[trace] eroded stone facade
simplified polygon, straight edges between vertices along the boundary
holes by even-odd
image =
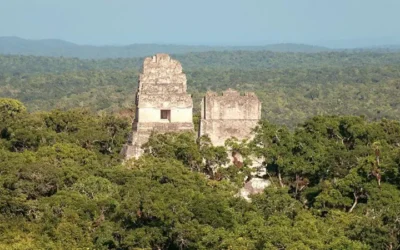
[[[240,139],[250,138],[252,129],[255,128],[261,117],[261,103],[256,95],[252,92],[248,92],[242,95],[239,92],[229,88],[220,95],[214,92],[207,92],[201,103],[201,119],[200,123],[199,136],[208,135],[215,146],[223,146],[226,139],[233,137]]]
[[[143,67],[139,78],[139,82],[135,100],[136,108],[135,117],[132,124],[132,132],[127,143],[123,148],[122,153],[126,159],[135,158],[139,157],[143,152],[141,148],[143,144],[147,142],[152,132],[164,133],[168,132],[193,131],[193,125],[192,116],[193,104],[191,96],[187,92],[187,82],[186,75],[183,73],[181,64],[176,60],[171,59],[169,55],[165,54],[158,54],[144,60]],[[220,95],[214,92],[207,92],[201,103],[201,118],[199,132],[199,136],[208,135],[215,146],[224,145],[225,140],[233,136],[239,139],[250,138],[252,129],[256,126],[261,117],[261,103],[254,93],[249,92],[242,95],[238,92],[229,88]]]
[[[193,127],[192,114],[193,104],[191,96],[186,93],[187,87],[187,81],[186,76],[182,71],[182,65],[176,60],[171,59],[169,55],[165,54],[158,54],[154,56],[146,58],[143,65],[142,72],[139,77],[139,85],[136,94],[136,107],[135,118],[132,125],[132,133],[127,143],[123,148],[122,153],[126,159],[135,158],[139,157],[143,152],[141,146],[148,141],[149,137],[153,131],[161,133],[170,132],[188,131],[193,131]]]

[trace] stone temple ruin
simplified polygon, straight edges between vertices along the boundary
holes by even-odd
[[[143,153],[141,146],[148,141],[149,137],[153,131],[161,133],[169,132],[188,131],[193,131],[192,111],[193,107],[192,99],[190,95],[186,93],[187,87],[187,81],[186,76],[182,71],[182,65],[177,61],[172,59],[166,54],[158,54],[154,56],[146,58],[143,65],[142,72],[139,77],[139,85],[136,94],[136,108],[135,117],[132,126],[132,132],[127,143],[123,148],[122,153],[126,159],[137,158]]]
[[[212,142],[216,146],[223,146],[226,139],[233,137],[235,137],[240,140],[250,137],[253,128],[255,128],[261,117],[261,103],[255,94],[247,92],[243,96],[237,91],[230,89],[228,89],[220,95],[214,92],[207,92],[201,103],[201,119],[199,132],[199,136],[208,135]]]
[[[187,81],[186,76],[182,71],[182,65],[177,61],[172,59],[166,54],[158,54],[154,56],[146,58],[139,79],[139,85],[136,94],[136,112],[132,127],[132,132],[127,143],[123,148],[122,153],[126,159],[137,158],[143,153],[141,146],[148,141],[149,137],[153,131],[158,133],[188,131],[194,131],[192,116],[193,105],[191,96],[186,93],[187,87]],[[220,95],[214,92],[208,92],[201,102],[201,118],[199,132],[199,136],[208,135],[215,146],[224,145],[225,140],[233,136],[239,139],[250,138],[251,131],[257,124],[261,117],[261,103],[254,93],[246,93],[242,95],[238,92],[229,88]]]

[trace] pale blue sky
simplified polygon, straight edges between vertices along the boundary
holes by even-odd
[[[112,44],[159,43],[217,45],[257,45],[280,42],[306,43],[317,44],[325,43],[329,45],[333,41],[391,43],[400,42],[400,0],[195,0],[30,0],[0,0],[0,36],[16,36],[32,39],[57,38],[80,44],[92,44],[97,45]]]

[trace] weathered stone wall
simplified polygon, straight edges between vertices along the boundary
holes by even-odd
[[[140,108],[138,111],[138,119],[139,119],[141,123],[146,122],[168,123],[182,122],[187,123],[191,123],[192,121],[192,108],[177,108],[171,109],[171,119],[169,120],[160,120],[160,110],[168,108],[169,107],[164,107],[162,108]]]
[[[146,58],[143,65],[142,72],[139,77],[139,88],[142,93],[147,94],[155,93],[160,94],[164,94],[169,93],[173,94],[182,93],[186,93],[187,83],[186,75],[183,73],[181,64],[176,60],[171,59],[169,55],[165,54],[158,54],[154,56]]]
[[[169,93],[165,94],[143,94],[139,93],[137,107],[140,108],[152,107],[157,108],[192,108],[192,100],[191,96],[185,93],[183,94],[173,94]]]
[[[135,116],[132,126],[132,133],[121,153],[128,159],[134,157],[138,157],[143,153],[141,146],[148,141],[149,137],[153,131],[161,133],[169,132],[188,131],[193,131],[192,113],[193,105],[191,96],[186,93],[187,85],[186,75],[182,71],[182,65],[176,60],[171,59],[168,54],[158,54],[154,56],[146,58],[143,65],[142,72],[139,77],[139,84],[135,100],[137,108]],[[161,110],[169,110],[170,114],[169,119],[161,119]]]
[[[200,136],[207,134],[210,138],[213,144],[217,146],[223,146],[226,140],[232,137],[238,138],[239,140],[247,138],[251,139],[251,135],[252,129],[256,127],[258,120],[202,120],[201,123]]]
[[[242,95],[238,92],[229,88],[220,95],[214,92],[208,92],[201,102],[201,116],[199,136],[205,135],[209,136],[214,145],[224,145],[225,140],[231,137],[235,137],[241,139],[250,138],[252,129],[256,126],[261,117],[261,103],[254,93],[246,93]]]

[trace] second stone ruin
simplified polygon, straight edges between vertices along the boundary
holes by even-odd
[[[199,136],[208,135],[214,146],[223,146],[225,141],[229,138],[234,137],[240,140],[251,137],[252,128],[255,128],[261,117],[261,103],[255,94],[251,92],[248,92],[242,95],[237,91],[229,88],[220,95],[214,92],[207,92],[201,103],[201,119],[200,123]]]

